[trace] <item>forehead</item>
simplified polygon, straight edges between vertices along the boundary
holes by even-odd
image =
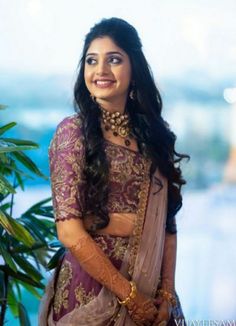
[[[101,54],[105,54],[108,52],[115,52],[113,51],[119,52],[125,55],[126,55],[125,51],[120,48],[111,38],[106,36],[107,37],[102,37],[94,39],[91,43],[86,53],[86,54],[93,53]]]

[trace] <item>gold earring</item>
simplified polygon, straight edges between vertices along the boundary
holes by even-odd
[[[132,87],[129,94],[130,99],[134,101],[135,99],[136,101],[136,93],[135,86],[135,82],[133,81],[131,85],[132,85]]]

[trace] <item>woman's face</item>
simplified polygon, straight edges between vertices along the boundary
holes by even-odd
[[[86,54],[84,75],[85,83],[91,95],[96,97],[96,101],[101,105],[105,102],[111,102],[117,104],[125,104],[127,98],[129,87],[131,80],[131,64],[128,55],[120,48],[116,45],[110,37],[95,38],[91,43]]]

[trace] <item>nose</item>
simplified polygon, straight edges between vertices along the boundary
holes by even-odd
[[[99,60],[98,65],[97,63],[97,67],[96,74],[100,76],[103,75],[107,74],[108,72],[108,66],[105,60]]]

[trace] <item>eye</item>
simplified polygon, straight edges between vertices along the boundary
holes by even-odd
[[[111,56],[108,61],[109,63],[116,64],[120,64],[122,61],[120,57],[116,56]]]
[[[89,65],[93,65],[97,62],[96,61],[94,58],[90,57],[89,57],[86,59],[86,63]]]

